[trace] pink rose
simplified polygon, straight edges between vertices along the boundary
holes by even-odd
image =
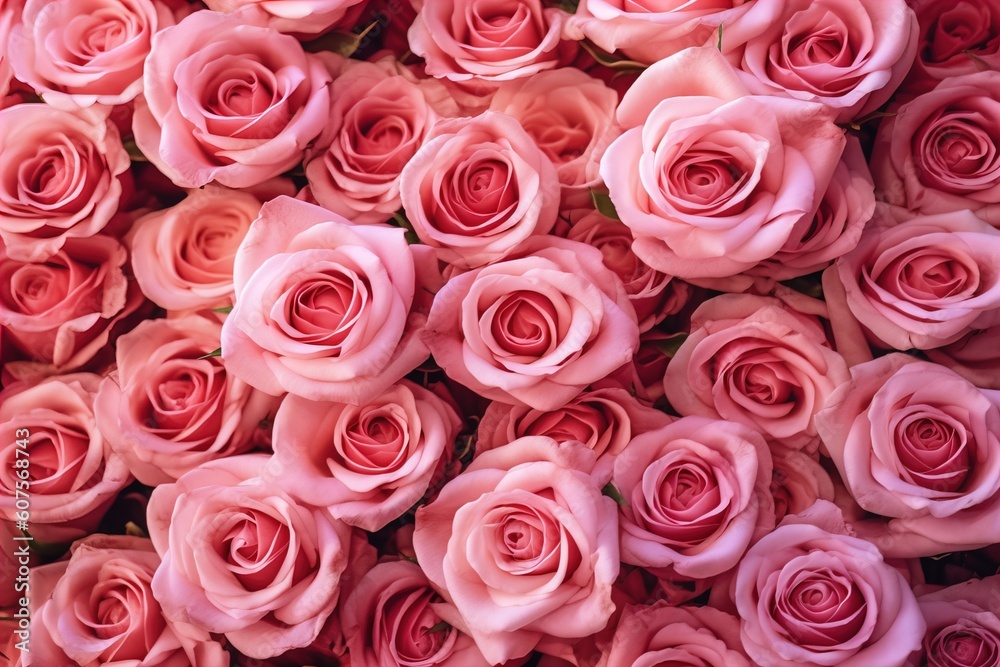
[[[892,114],[880,123],[872,156],[871,167],[880,196],[889,203],[925,214],[935,214],[969,209],[994,226],[1000,228],[1000,159],[996,155],[998,147],[997,128],[1000,123],[1000,72],[984,71],[942,81],[934,89],[892,109]]]
[[[213,11],[231,13],[243,10],[244,15],[255,12],[264,18],[269,27],[284,33],[293,33],[305,36],[315,36],[336,27],[350,29],[357,20],[365,4],[365,0],[208,0],[204,3]]]
[[[288,392],[311,399],[361,404],[375,397],[420,364],[429,353],[417,334],[424,321],[421,287],[418,292],[418,270],[423,268],[417,246],[408,246],[402,229],[378,225],[353,225],[327,210],[283,196],[265,204],[237,253],[234,274],[237,301],[222,330],[222,354],[228,371],[273,396]]]
[[[612,482],[628,503],[619,507],[621,557],[623,562],[640,566],[663,578],[709,579],[735,567],[751,543],[774,528],[774,506],[770,495],[771,457],[762,435],[740,424],[694,417],[685,417],[665,427],[639,435],[615,458]]]
[[[208,461],[245,452],[252,448],[261,422],[273,416],[279,401],[230,376],[219,357],[208,357],[219,345],[221,326],[217,323],[194,315],[176,319],[144,321],[116,342],[117,371],[102,382],[95,406],[99,426],[115,452],[119,454],[139,481],[150,486],[174,481],[185,473]]]
[[[997,613],[1000,608],[1000,577],[992,576],[981,580],[973,580],[920,596],[917,600],[927,625],[927,629],[920,652],[911,656],[905,667],[986,667],[1000,660],[1000,620]]]
[[[734,48],[726,42],[735,42],[740,47],[732,56],[742,70],[744,82],[755,95],[775,95],[823,104],[836,113],[837,122],[846,122],[863,116],[881,107],[899,86],[908,71],[917,50],[918,27],[916,17],[904,0],[757,0],[748,11],[731,24],[724,25],[723,48],[728,52]]]
[[[1000,540],[997,526],[1000,506],[1000,394],[983,392],[949,369],[902,354],[892,354],[851,368],[851,379],[833,393],[816,419],[825,447],[851,493],[863,510],[892,519],[885,527],[891,540],[878,542],[884,553],[904,557],[932,555],[946,551],[975,549]]]
[[[770,492],[775,504],[775,516],[779,522],[784,516],[803,513],[818,500],[835,501],[835,485],[829,474],[815,457],[799,450],[793,450],[776,448],[771,452],[774,469],[770,486]]]
[[[482,455],[443,488],[435,501],[417,510],[414,546],[418,561],[435,589],[458,611],[454,618],[444,617],[452,625],[471,635],[490,665],[526,655],[547,636],[568,639],[584,638],[603,629],[614,609],[610,591],[619,569],[615,502],[600,493],[608,477],[594,471],[595,453],[577,444],[559,444],[546,437],[526,437]]]
[[[177,24],[158,33],[145,66],[143,94],[136,99],[133,127],[136,143],[144,155],[179,187],[199,187],[214,180],[228,187],[241,188],[259,184],[297,165],[306,149],[325,127],[330,117],[329,73],[316,56],[305,53],[297,39],[277,33],[246,13],[238,16],[198,10]]]
[[[607,375],[630,360],[639,340],[634,311],[617,276],[603,266],[601,252],[587,245],[550,236],[537,238],[523,248],[521,258],[511,259],[451,278],[435,296],[424,335],[434,358],[450,377],[484,397],[547,411],[562,407],[588,385]]]
[[[985,389],[1000,390],[1000,324],[982,329],[974,329],[956,341],[947,345],[924,351],[930,360],[947,367],[961,375],[977,386]]]
[[[837,317],[852,315],[864,327],[869,338],[876,345],[900,350],[935,348],[954,342],[972,330],[990,326],[1000,321],[1000,277],[995,268],[1000,259],[1000,232],[967,211],[917,217],[897,223],[892,216],[909,214],[882,210],[855,249],[840,258],[827,271],[844,286],[848,312]]]
[[[329,147],[307,159],[305,169],[311,194],[319,204],[358,224],[387,222],[400,207],[400,173],[424,142],[426,135],[437,118],[422,88],[401,74],[394,72],[391,65],[350,60],[332,86],[333,106],[329,128],[324,131],[333,137]]]
[[[0,111],[0,153],[5,157],[0,172],[0,234],[10,257],[23,261],[44,260],[60,249],[68,238],[89,237],[103,229],[118,209],[130,162],[115,126],[94,112],[77,115],[41,104],[19,104]]]
[[[670,361],[664,380],[665,396],[680,414],[736,421],[752,427],[786,447],[799,448],[816,443],[817,433],[813,418],[836,387],[849,378],[846,362],[830,346],[820,318],[797,309],[777,298],[738,294],[717,296],[705,302],[692,314],[691,333]]]
[[[386,665],[406,665],[410,667],[490,667],[470,638],[451,625],[441,629],[442,619],[437,610],[444,603],[418,565],[407,561],[389,561],[378,564],[364,576],[341,607],[340,612],[352,667],[382,667]]]
[[[450,458],[462,422],[453,407],[430,391],[416,384],[403,380],[362,405],[315,402],[296,396],[288,396],[275,416],[274,433],[275,459],[270,473],[288,493],[313,506],[327,508],[333,517],[368,531],[377,531],[405,513],[424,496],[440,466]]]
[[[119,492],[132,480],[124,461],[112,451],[98,429],[93,410],[93,398],[100,380],[99,376],[82,373],[46,379],[36,384],[16,383],[6,387],[0,394],[0,432],[3,438],[0,448],[0,518],[7,522],[27,521],[31,535],[39,542],[52,543],[70,542],[95,531],[101,519]]]
[[[937,0],[910,0],[909,4],[916,13],[919,29],[916,58],[904,83],[906,93],[925,93],[946,78],[979,72],[986,68],[995,70],[1000,68],[1000,4],[994,0],[960,0],[944,3]]]
[[[686,50],[657,63],[642,73],[625,95],[616,114],[625,132],[606,150],[600,170],[621,219],[633,232],[635,253],[654,269],[683,278],[720,278],[740,273],[780,251],[800,221],[813,218],[845,146],[844,134],[827,110],[815,104],[766,96],[753,96],[714,46]]]
[[[559,207],[559,192],[556,172],[550,160],[514,118],[490,111],[479,116],[439,121],[425,144],[405,166],[400,179],[402,205],[415,233],[423,243],[435,248],[438,258],[459,270],[477,268],[521,251],[532,236],[548,234],[556,221]]]
[[[496,82],[532,75],[557,66],[561,29],[567,14],[556,8],[543,8],[541,0],[518,0],[506,3],[489,0],[438,0],[423,3],[408,32],[410,47],[414,53],[426,60],[425,70],[429,75],[459,82],[472,80]]]
[[[62,108],[88,107],[95,104],[113,106],[129,102],[141,92],[144,60],[149,52],[154,33],[175,23],[174,16],[166,4],[153,0],[26,0],[20,22],[11,33],[9,48],[11,64],[17,77],[31,86],[51,105]]]
[[[33,597],[41,602],[33,611],[30,642],[30,665],[88,665],[170,667],[189,665],[200,667],[229,667],[230,657],[220,644],[212,640],[206,631],[190,624],[172,622],[164,618],[160,605],[153,595],[151,581],[160,561],[149,540],[123,536],[93,535],[74,544],[69,561],[42,566],[32,572],[30,583]]]
[[[740,637],[747,654],[758,664],[779,667],[818,665],[848,667],[902,667],[910,652],[918,648],[926,626],[910,587],[899,571],[885,563],[874,544],[848,535],[838,508],[820,500],[805,517],[787,517],[778,528],[755,544],[740,563],[731,589],[739,615],[744,621]]]
[[[318,635],[338,602],[340,578],[353,554],[351,529],[319,509],[300,505],[262,475],[268,458],[263,455],[246,455],[208,462],[181,477],[176,483],[157,486],[151,497],[147,515],[150,536],[163,561],[152,580],[152,590],[169,620],[197,625],[213,633],[222,633],[235,648],[248,657],[263,659],[280,655],[290,649],[308,646]]]

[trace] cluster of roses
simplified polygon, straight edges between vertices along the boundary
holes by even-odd
[[[1000,542],[1000,1],[990,0],[582,0],[576,5],[529,0],[7,0],[0,3],[0,521],[0,665],[471,667],[483,666],[986,667],[1000,664],[1000,576],[993,546]],[[978,550],[986,571],[945,555]],[[31,577],[19,576],[26,544]]]

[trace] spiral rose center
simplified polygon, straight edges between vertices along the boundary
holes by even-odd
[[[536,25],[536,18],[525,4],[519,3],[512,10],[509,2],[502,0],[477,0],[470,4],[468,19],[469,33],[465,40],[471,46],[478,48],[495,48],[500,47],[515,48],[519,50],[530,49],[538,44],[544,31],[544,26]]]
[[[25,314],[39,314],[44,313],[65,300],[69,290],[70,272],[67,267],[48,262],[44,265],[29,264],[18,267],[10,278],[10,291],[3,293],[4,306],[13,311]]]
[[[78,424],[60,424],[53,430],[44,429],[32,430],[33,443],[29,446],[31,464],[28,469],[31,482],[31,487],[34,493],[49,495],[65,494],[85,488],[92,479],[99,478],[100,471],[85,470],[90,444],[90,435]]]
[[[520,291],[507,296],[496,312],[492,325],[492,334],[504,350],[514,355],[529,357],[539,357],[551,349],[558,337],[558,315],[552,303],[542,295],[532,292]]]
[[[234,522],[224,536],[220,546],[221,554],[226,560],[232,572],[247,590],[255,591],[264,589],[275,580],[284,564],[291,537],[287,526],[268,514],[249,511],[241,519]]]
[[[289,322],[298,334],[301,340],[318,344],[337,346],[344,344],[358,322],[365,308],[368,295],[367,285],[353,275],[332,272],[328,274],[315,274],[300,282],[293,290],[293,294],[287,301],[287,311],[283,319]]]
[[[778,621],[796,642],[806,646],[823,647],[837,646],[848,638],[856,636],[865,623],[867,604],[856,584],[844,575],[827,569],[812,572],[798,572],[795,582],[778,602],[776,611]]]
[[[987,629],[967,622],[964,627],[958,625],[941,629],[927,644],[927,667],[992,667],[1000,662],[1000,639]]]
[[[393,405],[365,411],[354,417],[345,428],[343,442],[338,448],[342,464],[352,471],[364,474],[391,472],[400,468],[406,461],[411,442],[406,413],[400,406]]]
[[[452,628],[430,632],[441,620],[430,605],[441,601],[441,597],[428,588],[406,589],[394,594],[384,605],[379,622],[379,636],[390,654],[393,664],[408,665],[437,664],[436,658],[448,656],[456,638],[456,631]]]
[[[71,34],[78,33],[80,38],[69,41],[76,47],[77,54],[84,58],[89,59],[119,47],[131,38],[129,27],[116,12],[105,10],[99,10],[92,15],[78,17],[71,22],[67,31]]]
[[[973,462],[965,429],[956,421],[928,410],[917,408],[901,418],[897,424],[895,438],[897,455],[905,470],[907,480],[922,487],[948,493],[960,491],[971,474]]]
[[[922,54],[924,62],[941,63],[967,51],[976,51],[981,50],[990,37],[991,19],[989,6],[984,3],[963,1],[954,4],[941,13],[928,32],[928,38]]]

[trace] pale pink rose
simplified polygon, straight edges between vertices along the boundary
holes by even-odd
[[[332,86],[333,105],[329,127],[323,131],[331,136],[329,147],[307,159],[305,169],[311,194],[320,205],[358,224],[387,222],[400,207],[400,173],[424,142],[426,136],[437,118],[422,87],[392,69],[391,65],[350,60]]]
[[[726,28],[753,4],[744,0],[581,0],[576,12],[567,22],[565,33],[571,39],[589,39],[609,53],[619,51],[629,58],[651,65],[688,47],[717,43],[720,24]]]
[[[979,219],[970,211],[914,217],[897,222],[894,216],[909,217],[906,213],[883,210],[879,213],[855,249],[840,258],[827,271],[842,284],[846,295],[846,312],[832,312],[837,318],[853,316],[864,328],[869,340],[876,345],[900,350],[936,348],[954,342],[972,330],[992,326],[1000,320],[1000,276],[995,268],[1000,257],[1000,231]]]
[[[290,649],[308,646],[318,635],[338,602],[340,578],[353,554],[351,528],[329,517],[324,510],[299,504],[262,475],[268,459],[266,455],[245,455],[208,462],[181,477],[176,483],[157,486],[151,497],[147,515],[150,536],[162,561],[152,581],[153,592],[170,621],[190,623],[213,633],[222,633],[235,648],[248,657],[263,659],[277,656]]]
[[[885,562],[876,545],[849,535],[837,507],[825,501],[818,501],[807,515],[787,517],[776,530],[753,545],[740,564],[731,591],[743,624],[740,637],[747,653],[756,663],[776,667],[810,666],[869,667],[902,667],[911,652],[919,647],[926,626],[914,596],[902,574]]]
[[[311,37],[335,28],[351,29],[358,18],[367,0],[206,0],[205,4],[213,11],[231,13],[243,10],[244,15],[255,12],[264,17],[268,26],[282,32]]]
[[[405,665],[409,667],[490,667],[469,636],[452,626],[441,628],[442,618],[436,609],[444,603],[418,565],[407,561],[389,561],[378,564],[365,575],[340,607],[343,630],[346,638],[352,667],[383,667],[387,665]]]
[[[774,528],[774,506],[769,490],[772,474],[771,457],[763,436],[742,424],[694,417],[685,417],[665,427],[639,435],[615,459],[612,481],[627,503],[619,507],[621,561],[643,567],[661,578],[707,579],[726,572],[737,565],[746,550],[754,541]]]
[[[26,376],[35,373],[50,374],[79,368],[91,360],[108,342],[112,327],[120,320],[137,309],[143,298],[138,286],[128,281],[123,271],[127,258],[127,250],[111,237],[98,235],[84,239],[69,239],[62,248],[46,260],[24,262],[11,259],[0,245],[0,321],[10,342],[30,360],[6,365],[8,371]]]
[[[618,388],[606,388],[583,392],[560,408],[552,411],[543,411],[496,402],[490,404],[479,423],[476,445],[476,456],[525,436],[546,436],[561,442],[581,442],[601,457],[612,457],[621,453],[636,436],[665,426],[673,421],[673,417],[641,403],[628,391]]]
[[[970,550],[1000,541],[1000,419],[1000,394],[982,391],[949,369],[902,354],[891,354],[851,368],[851,380],[835,390],[815,420],[824,444],[852,496],[865,511],[891,519],[882,531],[877,524],[871,527],[894,539],[877,542],[884,553],[904,557],[932,555],[951,550]]]
[[[917,55],[902,88],[907,94],[924,93],[946,78],[970,74],[987,69],[1000,69],[1000,4],[995,0],[957,0],[953,2],[941,2],[937,0],[908,0],[916,15],[919,28]]]
[[[409,44],[413,52],[426,60],[425,69],[430,76],[461,82],[473,80],[493,83],[532,75],[558,65],[561,30],[567,14],[559,9],[543,7],[541,0],[515,0],[511,2],[496,0],[437,0],[423,3],[408,31]]]
[[[745,14],[723,28],[723,47],[727,54],[739,46],[730,56],[740,67],[743,80],[755,95],[774,95],[823,104],[835,113],[838,122],[848,122],[876,110],[887,101],[906,76],[917,49],[918,27],[915,15],[904,0],[756,0]]]
[[[672,664],[705,667],[752,667],[740,643],[740,621],[735,617],[710,607],[673,607],[662,601],[649,606],[629,605],[620,620],[608,655],[597,664],[601,667],[654,667]]]
[[[560,68],[502,84],[492,99],[489,109],[514,117],[555,165],[559,181],[566,193],[584,192],[600,183],[600,159],[607,147],[620,131],[614,121],[618,97],[617,93],[601,81],[575,68]]]
[[[234,274],[237,301],[222,330],[222,354],[228,371],[273,396],[288,392],[311,399],[359,404],[375,397],[421,363],[429,353],[417,334],[424,322],[422,272],[428,258],[406,242],[403,229],[379,225],[353,225],[331,211],[286,197],[279,197],[264,205],[237,253]]]
[[[14,24],[18,21],[23,4],[22,0],[11,0],[0,5],[0,100],[7,98],[13,78],[13,73],[10,66],[8,51],[9,36]],[[1,107],[4,102],[0,101]]]
[[[771,451],[774,470],[770,486],[770,491],[774,501],[776,518],[779,522],[786,515],[799,514],[805,511],[819,499],[833,502],[835,498],[835,485],[829,474],[815,457],[799,450],[775,448]]]
[[[927,625],[927,629],[921,650],[910,657],[905,667],[987,667],[1000,661],[1000,620],[997,615],[1000,610],[1000,576],[992,576],[981,580],[974,580],[922,595],[916,599]]]
[[[604,629],[614,609],[610,593],[619,569],[615,502],[601,493],[608,476],[594,471],[595,453],[576,443],[559,444],[545,437],[525,437],[478,457],[462,474],[447,483],[435,501],[417,510],[414,546],[418,561],[434,588],[458,611],[452,619],[444,607],[437,610],[451,625],[471,635],[490,665],[526,655],[546,637],[581,639]]]
[[[178,187],[197,188],[214,180],[227,187],[242,188],[259,184],[299,164],[307,147],[320,135],[330,118],[330,75],[319,58],[306,52],[295,38],[275,32],[248,14],[232,15],[198,10],[177,24],[158,33],[145,66],[142,95],[136,99],[133,126],[136,144],[145,156]]]
[[[78,115],[41,104],[19,104],[0,111],[0,154],[4,155],[0,173],[0,234],[10,257],[24,261],[44,260],[59,250],[68,238],[89,237],[103,229],[118,209],[130,162],[115,126],[95,112]]]
[[[123,536],[93,535],[74,544],[69,561],[42,566],[31,574],[32,593],[42,602],[32,612],[30,665],[106,665],[110,667],[127,667],[140,664],[144,667],[228,667],[231,657],[205,630],[189,624],[172,622],[164,618],[160,605],[153,595],[151,582],[160,560],[148,539]]]
[[[537,238],[523,248],[524,257],[508,260],[453,277],[436,293],[424,333],[430,352],[449,377],[465,385],[483,397],[547,411],[562,407],[588,385],[601,379],[631,359],[638,344],[638,330],[634,311],[618,278],[603,266],[601,252],[584,244],[549,236]]]
[[[115,452],[123,458],[134,476],[148,486],[171,482],[205,462],[245,452],[252,448],[261,422],[274,416],[280,400],[256,390],[228,373],[220,358],[207,356],[219,348],[221,324],[192,314],[183,318],[144,321],[116,341],[117,370],[102,382],[95,406],[99,426]]]
[[[406,216],[420,241],[435,249],[439,259],[458,270],[478,268],[522,251],[528,241],[551,230],[558,216],[560,192],[555,168],[550,160],[513,117],[489,111],[476,117],[444,120],[437,124],[425,144],[404,167],[400,179],[401,200]]]
[[[10,62],[16,76],[34,88],[49,105],[69,109],[97,104],[112,106],[129,102],[138,95],[142,87],[143,65],[155,33],[176,21],[169,7],[156,0],[26,0],[19,24],[11,32],[9,46]]]
[[[974,329],[956,341],[947,345],[924,351],[931,361],[946,366],[964,377],[977,386],[985,389],[1000,390],[1000,324],[982,329]]]
[[[12,384],[0,392],[0,431],[3,437],[0,453],[0,517],[6,522],[27,521],[30,534],[39,542],[52,543],[70,542],[95,531],[101,519],[117,495],[132,479],[123,460],[114,453],[98,429],[93,410],[93,399],[101,378],[97,375],[81,373],[50,378],[34,384],[22,382]]]
[[[888,203],[926,214],[941,213],[971,209],[978,217],[1000,228],[1000,161],[997,134],[1000,123],[1000,71],[982,71],[942,81],[933,89],[901,105],[890,107],[891,113],[879,126],[872,155],[871,166],[879,196]]]
[[[174,206],[150,213],[138,219],[128,239],[132,255],[132,269],[144,295],[167,311],[195,311],[232,305],[234,296],[233,269],[236,251],[260,210],[262,201],[250,192],[232,190],[214,185],[209,185],[201,189],[190,191],[185,199]]]
[[[701,305],[692,315],[690,334],[670,361],[664,380],[665,395],[678,413],[740,422],[758,430],[783,446],[801,448],[815,443],[817,433],[813,418],[836,387],[850,378],[845,360],[829,344],[821,319],[776,298],[742,294],[729,294],[712,298]]]
[[[403,380],[362,405],[311,401],[297,396],[288,396],[276,414],[274,426],[274,462],[268,473],[291,495],[310,505],[326,508],[333,517],[368,531],[377,531],[405,513],[424,496],[440,466],[450,458],[461,426],[459,415],[446,401],[419,385]]]
[[[829,111],[817,104],[766,96],[752,96],[735,71],[714,46],[688,49],[662,60],[643,72],[625,95],[616,113],[624,132],[605,152],[600,170],[618,214],[636,238],[632,249],[648,265],[665,273],[684,278],[721,278],[739,273],[780,251],[802,219],[811,220],[839,162],[846,140]]]

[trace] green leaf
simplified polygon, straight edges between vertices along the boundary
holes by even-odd
[[[656,346],[665,356],[673,358],[688,337],[688,333],[680,332],[660,341],[657,341]]]
[[[603,495],[610,497],[618,505],[623,507],[629,505],[629,504],[619,490],[614,486],[612,482],[608,482],[603,488],[602,491]]]
[[[640,62],[624,59],[617,59],[612,55],[594,45],[587,40],[580,41],[581,47],[591,55],[600,65],[614,69],[645,70],[647,66]]]
[[[593,204],[599,213],[608,218],[615,220],[620,220],[613,202],[608,194],[595,190],[591,189],[590,192]]]
[[[209,353],[199,357],[196,359],[201,360],[206,359],[214,357],[222,357],[222,351],[221,347]]]
[[[212,311],[217,313],[228,314],[235,308],[231,305],[217,308],[213,308]]]
[[[413,228],[412,224],[407,219],[404,212],[401,210],[393,214],[393,219],[398,226],[406,230],[405,238],[409,245],[421,244],[421,242]]]
[[[448,630],[451,626],[445,621],[440,621],[440,622],[431,627],[424,630],[423,634],[427,635]]]
[[[133,138],[123,143],[123,145],[132,162],[148,162],[148,160],[138,147]]]
[[[125,524],[125,535],[143,538],[149,538],[148,534],[139,526],[135,522],[130,521]]]
[[[723,25],[724,24],[720,23],[717,30],[717,48],[721,53],[723,49]]]
[[[367,36],[380,22],[374,21],[359,33],[341,33],[335,32],[327,34],[320,38],[307,43],[306,47],[308,51],[315,53],[323,51],[329,51],[345,57],[350,57],[360,49]]]

